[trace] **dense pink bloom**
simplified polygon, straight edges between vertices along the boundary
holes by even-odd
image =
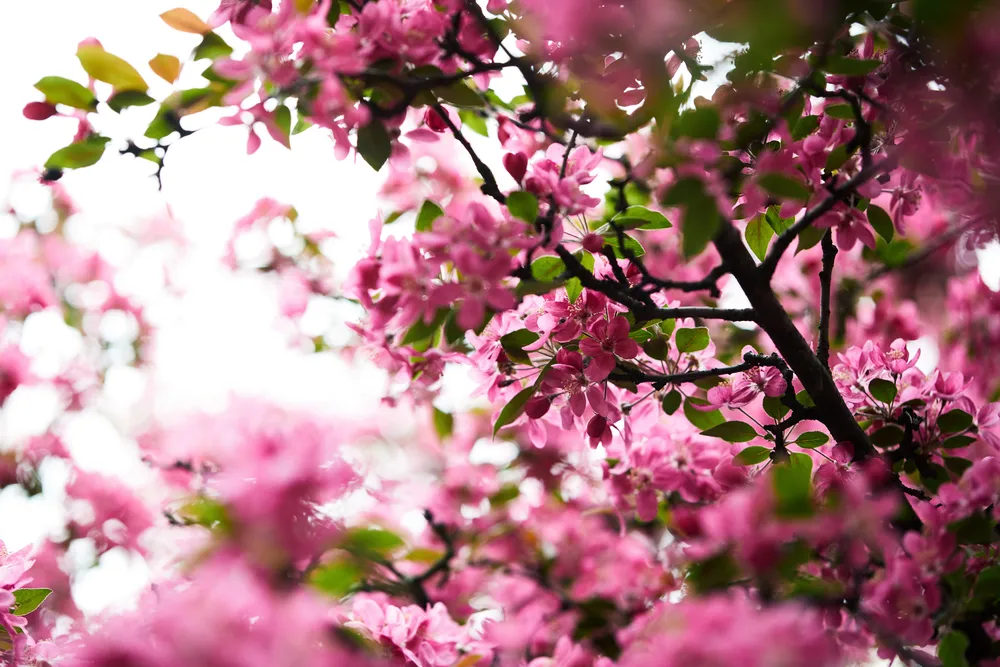
[[[617,316],[608,320],[600,319],[591,324],[588,331],[589,336],[581,340],[580,349],[582,353],[591,357],[586,373],[588,379],[595,382],[603,380],[611,373],[617,362],[616,358],[631,359],[639,354],[640,349],[637,343],[629,337],[629,322],[623,317]]]

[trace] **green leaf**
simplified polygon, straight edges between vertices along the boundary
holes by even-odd
[[[340,560],[317,567],[311,574],[309,578],[310,584],[319,591],[336,598],[340,598],[351,592],[363,579],[365,572],[360,565],[348,559],[340,559]]]
[[[464,126],[479,134],[483,136],[488,136],[488,130],[485,118],[474,110],[462,109],[458,112]]]
[[[684,209],[682,224],[682,247],[685,257],[692,258],[701,253],[718,231],[721,221],[715,201],[705,190],[704,185],[699,179],[690,177],[679,179],[669,190],[663,200],[663,205],[669,207],[680,207]]]
[[[719,113],[714,107],[708,106],[685,111],[677,118],[673,128],[677,136],[688,137],[696,139],[715,139],[721,123]]]
[[[750,466],[759,464],[768,459],[770,452],[768,448],[760,446],[752,446],[744,449],[735,456],[733,460],[733,464],[739,466]]]
[[[795,254],[816,246],[821,240],[827,229],[818,228],[813,226],[808,226],[799,233],[798,242]]]
[[[234,51],[220,36],[213,32],[209,32],[204,35],[202,40],[195,48],[193,52],[193,60],[205,59],[209,59],[213,60],[228,56]]]
[[[728,442],[749,442],[759,436],[750,424],[740,421],[728,421],[713,427],[707,430],[702,431],[701,435],[723,439]]]
[[[341,548],[363,558],[384,558],[405,545],[403,539],[396,534],[383,528],[371,527],[363,527],[349,530],[340,544]]]
[[[97,100],[91,91],[80,83],[59,76],[48,76],[41,79],[35,84],[35,88],[44,94],[47,101],[53,104],[60,104],[89,111],[95,109],[97,105]]]
[[[535,394],[537,387],[533,385],[517,393],[502,409],[493,427],[493,435],[496,436],[500,429],[516,420],[522,414],[529,399]]]
[[[868,389],[869,393],[877,400],[886,405],[890,405],[894,400],[897,394],[897,388],[893,382],[879,378],[871,380]]]
[[[815,132],[818,128],[820,124],[820,118],[816,115],[810,115],[799,118],[794,127],[792,134],[793,140],[800,141]]]
[[[765,396],[763,400],[763,408],[766,414],[777,420],[781,420],[789,412],[789,408],[782,403],[780,397],[775,397]]]
[[[531,272],[534,279],[541,282],[552,282],[556,280],[565,273],[566,269],[565,265],[562,259],[556,256],[543,256],[533,261],[531,265]]]
[[[984,512],[980,511],[949,525],[949,531],[954,533],[959,544],[990,544],[997,541],[997,533],[995,532],[996,522]]]
[[[661,402],[661,407],[666,414],[671,415],[675,413],[682,401],[682,395],[675,388],[664,396]]]
[[[767,172],[759,176],[757,180],[759,186],[775,197],[786,199],[808,200],[811,196],[812,192],[808,186],[799,180],[777,172]]]
[[[838,56],[829,56],[823,66],[823,70],[829,74],[854,77],[867,75],[882,65],[881,61],[875,60],[862,60]]]
[[[446,439],[452,435],[454,424],[454,415],[440,410],[434,406],[433,411],[433,421],[435,429],[440,439]]]
[[[855,116],[853,108],[848,104],[838,104],[834,105],[830,105],[824,108],[823,113],[827,116],[841,120],[855,120]]]
[[[70,169],[81,168],[93,165],[101,158],[105,150],[106,144],[110,140],[106,137],[92,136],[83,141],[71,144],[57,151],[50,156],[44,165],[46,169]]]
[[[415,229],[419,232],[426,232],[431,231],[434,221],[444,214],[443,210],[435,203],[429,200],[425,200],[422,205],[417,215]]]
[[[868,220],[877,233],[890,243],[893,239],[894,233],[894,226],[891,218],[885,210],[876,205],[870,204],[867,210]]]
[[[684,415],[692,425],[701,430],[709,430],[725,422],[725,419],[718,409],[704,411],[697,408],[696,405],[708,405],[707,401],[689,396],[684,403]]]
[[[572,278],[566,282],[565,287],[569,302],[574,303],[581,294],[582,294],[583,288],[581,281],[577,278]]]
[[[767,223],[765,215],[757,215],[746,225],[745,235],[747,243],[750,248],[759,260],[763,261],[765,259],[769,243],[774,234],[774,229]]]
[[[829,442],[829,437],[824,433],[816,431],[810,431],[801,434],[795,439],[794,443],[800,447],[806,449],[814,449],[823,445]]]
[[[703,350],[707,348],[710,342],[710,336],[706,327],[698,327],[696,328],[682,328],[677,330],[675,337],[675,341],[677,348],[680,353],[691,353]]]
[[[969,664],[965,657],[965,653],[969,646],[969,640],[965,634],[959,631],[952,631],[942,637],[937,647],[937,655],[941,662],[942,667],[969,667]]]
[[[391,142],[388,134],[382,124],[373,120],[367,125],[357,130],[357,151],[362,157],[375,171],[379,171],[388,159],[391,153]]]
[[[426,350],[430,345],[429,340],[435,336],[448,315],[448,309],[441,308],[437,311],[434,318],[430,322],[420,319],[411,326],[400,342],[401,345],[410,345],[419,349],[421,343],[426,343],[421,349]]]
[[[637,206],[630,206],[623,211],[615,215],[611,220],[624,230],[638,229],[646,231],[671,228],[673,224],[662,214],[645,207],[636,205]]]
[[[433,92],[444,101],[456,107],[475,108],[481,107],[485,104],[481,96],[466,83],[460,81],[447,86],[434,88]]]
[[[942,433],[959,433],[964,431],[972,425],[973,421],[972,415],[961,410],[956,409],[948,412],[939,417],[937,423],[938,427]]]
[[[629,258],[625,251],[621,250],[623,245],[625,250],[630,252],[633,257],[637,258],[642,257],[645,253],[644,247],[635,238],[623,233],[621,241],[613,231],[606,235],[607,241],[617,258]]]
[[[200,525],[212,529],[225,529],[230,523],[226,507],[218,501],[204,496],[199,496],[184,505],[179,511],[180,516],[192,524]]]
[[[36,610],[51,593],[51,589],[41,588],[24,588],[13,591],[15,603],[11,610],[11,613],[18,616],[24,616]]]
[[[144,106],[156,102],[153,98],[143,92],[132,90],[124,90],[113,95],[107,102],[110,108],[116,112],[120,112],[124,109],[133,106]]]
[[[290,148],[289,138],[291,135],[291,111],[286,105],[279,105],[274,111],[274,122],[280,131],[283,138],[281,142],[286,148]]]
[[[740,569],[733,559],[728,553],[725,552],[706,560],[693,563],[689,568],[687,578],[694,590],[700,594],[728,587],[732,582],[740,576]]]
[[[77,56],[84,70],[93,78],[110,84],[118,91],[127,90],[146,91],[148,86],[140,74],[134,67],[124,60],[107,52],[101,46],[81,46],[77,52]]]
[[[972,461],[964,458],[943,456],[942,458],[946,468],[960,477],[972,465]]]
[[[878,430],[870,436],[872,443],[877,446],[883,447],[895,445],[901,443],[904,436],[904,431],[897,426],[889,425]]]
[[[792,453],[787,462],[776,464],[773,468],[773,483],[777,501],[777,511],[780,516],[789,517],[800,517],[809,516],[812,512],[812,485],[811,481],[812,461],[809,455],[798,453]]]
[[[794,223],[794,217],[784,218],[780,217],[780,210],[778,206],[771,206],[766,210],[765,217],[766,221],[776,234],[781,234],[788,230]]]
[[[529,223],[534,223],[537,217],[539,205],[537,198],[533,194],[523,191],[516,191],[508,194],[506,202],[509,211],[514,216]]]
[[[804,389],[796,394],[796,399],[802,406],[807,407],[815,407],[815,403],[807,391]]]
[[[496,508],[501,507],[520,496],[520,487],[516,484],[507,484],[500,488],[498,492],[489,497],[491,507]]]
[[[963,448],[976,441],[976,438],[962,435],[957,435],[948,438],[942,443],[942,447],[946,449],[952,449]]]
[[[530,365],[531,361],[528,355],[523,349],[526,346],[538,341],[540,335],[527,329],[521,329],[508,333],[500,338],[500,343],[508,358],[515,362]]]
[[[1000,598],[1000,565],[995,565],[985,569],[979,573],[975,583],[974,596],[977,602],[992,602]]]

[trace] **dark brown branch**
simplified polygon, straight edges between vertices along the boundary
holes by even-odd
[[[821,363],[829,370],[830,340],[831,294],[831,289],[834,265],[838,250],[832,239],[832,230],[827,230],[822,239],[822,269],[819,276],[821,287],[821,297],[819,327],[819,335],[817,355]]]
[[[622,379],[639,384],[648,383],[653,385],[656,389],[660,389],[667,385],[689,383],[696,382],[703,379],[744,372],[757,367],[770,366],[780,368],[786,367],[784,363],[775,353],[767,356],[747,353],[744,363],[720,368],[708,369],[663,375],[645,373],[632,367],[620,365],[610,379]]]
[[[500,190],[497,182],[491,170],[482,160],[462,133],[460,128],[452,121],[447,112],[440,104],[436,104],[432,107],[445,123],[455,138],[465,149],[470,156],[484,182],[481,188],[483,193],[493,198],[502,204],[507,200]]]
[[[756,312],[756,320],[771,339],[778,351],[801,382],[818,408],[817,418],[825,425],[836,440],[851,442],[854,446],[855,458],[862,459],[874,454],[875,450],[843,400],[828,370],[820,361],[794,324],[771,288],[769,278],[761,273],[744,244],[740,233],[729,221],[723,221],[720,231],[713,242],[723,260],[733,273]]]

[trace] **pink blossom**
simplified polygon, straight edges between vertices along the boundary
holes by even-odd
[[[639,354],[640,349],[637,343],[629,337],[629,323],[623,316],[615,316],[610,321],[602,319],[595,321],[588,330],[589,336],[580,341],[580,349],[582,353],[591,357],[591,361],[586,370],[587,378],[595,383],[606,379],[617,364],[616,356],[625,359],[632,359]]]

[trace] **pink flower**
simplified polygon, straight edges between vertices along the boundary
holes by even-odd
[[[618,357],[625,359],[635,358],[639,353],[640,349],[637,343],[629,337],[630,324],[624,316],[615,316],[610,321],[602,319],[595,321],[588,330],[589,336],[580,341],[580,351],[592,358],[586,370],[587,378],[595,383],[607,378],[615,367]]]

